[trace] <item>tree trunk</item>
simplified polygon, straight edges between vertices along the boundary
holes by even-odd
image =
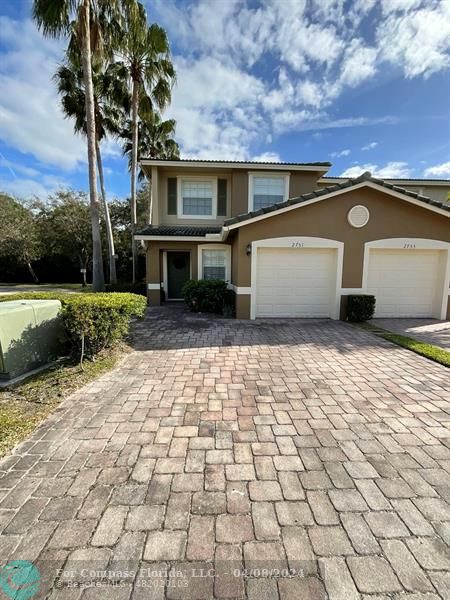
[[[101,237],[100,233],[99,204],[97,194],[96,169],[96,143],[94,99],[92,78],[91,61],[90,32],[90,0],[83,0],[83,4],[81,8],[80,14],[82,21],[82,62],[85,93],[86,120],[87,128],[88,163],[90,200],[92,233],[93,255],[93,292],[104,291],[104,277],[102,256]]]
[[[27,260],[27,266],[30,273],[33,279],[34,283],[39,283],[38,277],[37,276],[29,260]]]
[[[139,89],[139,85],[137,81],[133,80],[132,95],[132,153],[131,176],[131,218],[132,250],[132,263],[133,273],[132,282],[136,283],[137,259],[137,246],[134,237],[136,229],[137,221],[136,190],[137,163],[138,145],[138,106],[139,100],[138,95]]]
[[[117,284],[116,267],[116,261],[114,243],[113,232],[110,218],[109,209],[106,197],[104,182],[104,178],[101,153],[99,144],[97,140],[96,147],[96,151],[98,171],[102,198],[104,206],[108,248],[109,260],[109,284]]]

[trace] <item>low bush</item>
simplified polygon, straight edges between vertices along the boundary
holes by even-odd
[[[189,280],[183,287],[182,293],[185,301],[191,310],[195,312],[201,312],[223,314],[229,292],[226,282],[221,280]]]
[[[133,293],[145,296],[147,295],[147,287],[145,283],[134,283],[136,284],[128,283],[122,283],[120,282],[116,284],[106,284],[106,291],[110,292]]]
[[[372,295],[349,295],[347,301],[347,319],[351,322],[363,322],[372,319],[374,314],[376,301],[375,297]]]
[[[83,348],[85,355],[92,356],[106,348],[112,347],[125,337],[129,330],[130,318],[143,316],[146,306],[146,298],[137,294],[125,293],[71,293],[33,292],[27,293],[6,295],[0,296],[0,302],[17,300],[40,299],[56,299],[61,301],[65,340],[69,352],[79,352]]]

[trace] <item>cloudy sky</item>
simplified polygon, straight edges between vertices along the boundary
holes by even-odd
[[[331,175],[356,175],[364,169],[382,177],[421,177],[450,178],[450,0],[146,0],[150,21],[157,21],[167,29],[177,70],[177,81],[172,104],[166,115],[177,119],[177,135],[183,157],[296,161],[332,161]],[[85,146],[82,139],[73,135],[72,124],[62,117],[52,77],[64,50],[64,42],[44,40],[30,19],[31,0],[0,0],[0,189],[23,196],[48,194],[63,185],[85,190],[87,183]],[[125,197],[129,187],[126,165],[115,142],[109,141],[104,148],[108,193]]]

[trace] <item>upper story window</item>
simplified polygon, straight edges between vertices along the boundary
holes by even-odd
[[[201,219],[214,219],[217,215],[217,179],[184,178],[178,180],[179,189],[178,214],[178,218]]]
[[[283,174],[279,175],[271,174],[265,174],[255,173],[249,175],[249,211],[255,211],[272,205],[287,200],[289,191],[289,174]]]

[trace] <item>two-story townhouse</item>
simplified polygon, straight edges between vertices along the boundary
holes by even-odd
[[[421,181],[419,192],[398,186],[394,180],[384,181],[373,178],[367,173],[357,179],[324,178],[331,163],[274,163],[190,160],[167,160],[149,159],[141,161],[142,168],[152,180],[152,223],[135,236],[146,245],[148,297],[151,305],[181,299],[181,288],[188,279],[224,279],[236,293],[237,318],[278,317],[323,317],[338,318],[342,315],[346,296],[351,293],[373,293],[377,299],[376,316],[445,318],[450,315],[449,298],[450,262],[450,205],[427,196],[426,190],[436,188],[441,194],[445,184],[433,185],[432,181]],[[414,187],[414,180],[404,181],[410,187]]]

